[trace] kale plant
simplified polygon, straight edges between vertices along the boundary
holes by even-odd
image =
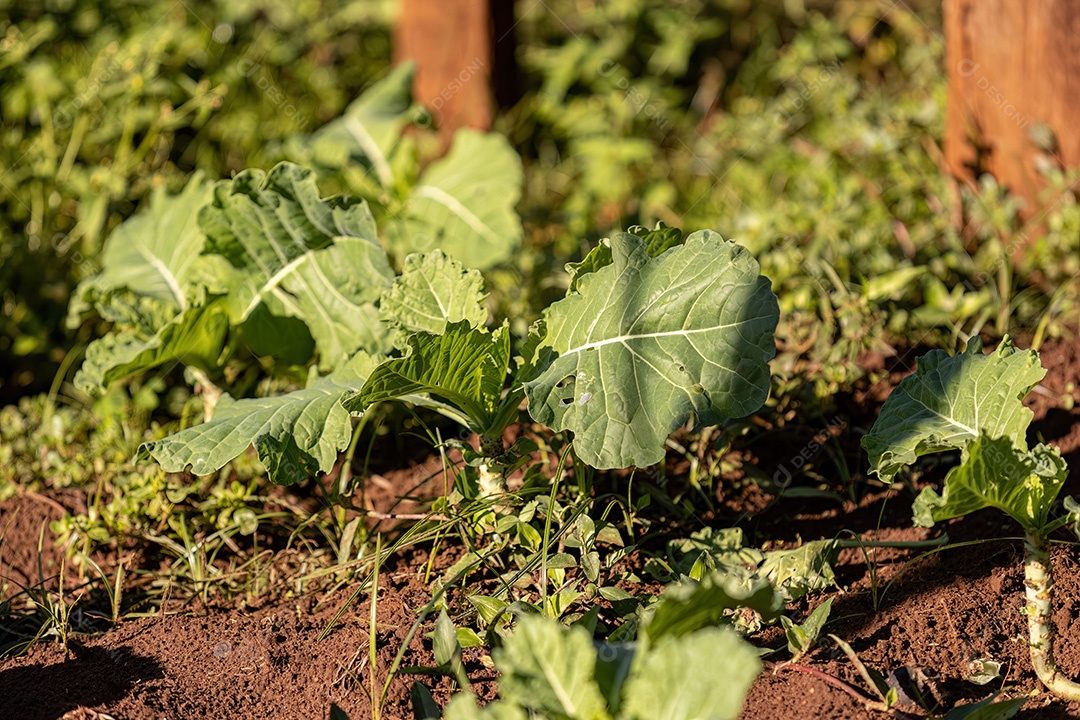
[[[913,504],[915,524],[924,527],[992,506],[1016,520],[1024,530],[1025,612],[1028,616],[1030,655],[1036,674],[1049,690],[1072,701],[1080,700],[1080,686],[1062,675],[1055,663],[1052,646],[1054,631],[1052,616],[1053,581],[1048,540],[1051,533],[1080,517],[1080,508],[1068,497],[1064,502],[1070,514],[1054,519],[1050,513],[1069,472],[1058,448],[1042,444],[1028,448],[1026,435],[1033,413],[1022,404],[1026,396],[1045,374],[1037,352],[1017,350],[1007,336],[993,353],[983,354],[979,338],[972,338],[964,352],[951,357],[937,349],[919,358],[917,372],[902,381],[890,395],[870,433],[862,440],[874,472],[887,482],[903,468],[930,453],[960,450],[961,462],[946,475],[942,493],[926,487]]]

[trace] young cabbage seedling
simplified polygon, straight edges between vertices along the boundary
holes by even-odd
[[[480,437],[479,452],[467,451],[480,496],[498,496],[506,490],[505,478],[528,460],[528,451],[503,446],[504,429],[518,420],[523,403],[532,419],[556,432],[572,433],[576,457],[593,468],[647,467],[663,460],[668,436],[689,421],[708,425],[753,413],[763,405],[769,392],[769,362],[775,354],[774,333],[779,315],[778,302],[756,261],[746,249],[707,229],[685,237],[674,227],[619,233],[595,247],[581,263],[570,264],[567,295],[547,307],[526,336],[514,342],[507,324],[489,328],[482,276],[437,250],[409,255],[399,276],[376,276],[382,290],[368,304],[366,314],[376,319],[379,343],[360,342],[360,348],[321,377],[313,366],[307,387],[285,395],[237,400],[223,397],[211,421],[142,446],[168,473],[189,468],[196,474],[212,473],[254,444],[273,481],[288,484],[331,469],[353,434],[351,416],[365,413],[375,402],[400,401],[431,408],[457,421]],[[389,261],[373,241],[357,237],[353,249],[373,252],[389,275]],[[313,188],[299,205],[313,208],[318,201]],[[367,277],[356,285],[370,289]]]
[[[506,472],[518,459],[502,445],[503,430],[518,418],[523,400],[533,420],[556,431],[571,431],[576,456],[589,466],[602,469],[650,466],[664,459],[666,437],[692,419],[706,425],[752,413],[763,405],[769,390],[768,363],[775,353],[774,332],[780,311],[769,283],[748,251],[710,230],[695,232],[684,239],[680,231],[664,227],[617,234],[596,247],[582,262],[568,266],[570,275],[567,296],[549,306],[519,345],[520,357],[511,373],[512,345],[508,326],[490,329],[483,322],[486,312],[464,317],[460,307],[478,307],[482,291],[459,267],[441,284],[427,278],[443,276],[425,269],[430,257],[412,256],[405,271],[383,299],[383,310],[402,326],[402,355],[384,360],[342,404],[346,410],[359,414],[378,401],[401,400],[432,407],[462,423],[480,437],[478,484],[482,496],[504,492]],[[422,305],[438,324],[417,322],[415,308]],[[451,290],[469,282],[473,300],[462,303],[471,293]],[[432,286],[448,288],[434,298]]]
[[[1052,519],[1050,512],[1069,471],[1057,448],[1042,444],[1029,449],[1025,437],[1033,413],[1021,401],[1046,374],[1035,351],[1017,350],[1007,336],[996,350],[984,355],[978,338],[971,339],[965,352],[950,357],[938,349],[919,358],[916,372],[901,382],[886,401],[873,428],[863,440],[873,471],[886,481],[924,454],[952,450],[961,451],[961,463],[947,474],[941,494],[925,487],[913,505],[915,524],[924,527],[988,507],[997,508],[1017,521],[1024,529],[1026,606],[1031,660],[1038,677],[1048,689],[1070,701],[1080,701],[1080,685],[1063,676],[1054,662],[1052,647],[1054,628],[1051,612],[1053,584],[1047,539],[1052,532],[1077,519],[1077,505],[1067,498],[1068,516]]]

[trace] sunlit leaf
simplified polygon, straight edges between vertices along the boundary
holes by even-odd
[[[744,545],[742,528],[721,529],[708,527],[695,532],[688,539],[672,541],[669,546],[676,559],[676,568],[685,575],[690,575],[694,566],[702,566],[710,571],[718,571],[732,578],[740,578],[749,583],[754,579],[763,579],[772,584],[786,601],[795,600],[811,592],[822,590],[835,584],[835,577],[831,564],[835,559],[838,544],[831,539],[808,542],[794,549],[765,551]]]
[[[470,692],[463,692],[455,695],[447,706],[444,716],[444,720],[528,720],[529,714],[518,706],[505,702],[491,702],[481,709],[477,704],[476,697]]]
[[[683,237],[681,230],[660,223],[656,229],[650,230],[637,226],[629,228],[627,233],[641,238],[645,245],[648,256],[655,258],[672,248],[682,243]],[[587,275],[611,264],[613,260],[610,240],[606,238],[598,243],[581,262],[567,264],[566,268],[570,275],[570,291],[575,293],[582,278]]]
[[[229,328],[229,317],[223,301],[219,300],[202,307],[192,307],[171,319],[159,317],[159,330],[148,335],[140,329],[125,329],[112,332],[88,345],[83,363],[74,380],[75,386],[88,393],[103,392],[111,383],[154,368],[174,363],[181,363],[204,369],[215,368],[225,344]]]
[[[521,195],[523,176],[521,160],[504,137],[494,133],[486,134],[464,128],[456,133],[448,154],[428,167],[407,197],[399,222],[391,222],[386,229],[392,247],[401,255],[415,251],[428,252],[439,248],[468,267],[484,270],[507,260],[520,245],[523,233],[520,221],[514,209]]]
[[[887,482],[902,468],[925,454],[963,448],[983,432],[994,438],[1007,437],[1021,450],[1026,449],[1025,435],[1033,413],[1022,404],[1023,397],[1046,375],[1036,352],[1017,350],[1007,337],[992,353],[983,354],[979,340],[973,337],[965,352],[949,357],[944,351],[934,350],[919,358],[916,372],[903,380],[888,397],[875,424],[862,443],[870,458],[871,470]]]
[[[781,620],[788,643],[788,648],[793,657],[793,661],[810,651],[814,647],[823,627],[830,615],[833,598],[829,597],[823,602],[800,624],[796,624],[785,616],[781,616]]]
[[[213,473],[255,443],[274,483],[291,484],[309,476],[314,469],[326,472],[332,468],[340,452],[348,446],[352,432],[350,414],[340,403],[344,394],[360,386],[378,363],[378,358],[360,353],[331,375],[316,379],[303,389],[283,395],[234,401],[227,395],[220,400],[211,421],[187,429],[163,439],[144,444],[142,449],[155,459],[167,473],[188,469],[198,475]]]
[[[73,293],[71,308],[76,314],[90,302],[107,303],[110,292],[123,289],[164,303],[178,313],[186,309],[191,298],[190,284],[199,274],[200,255],[206,238],[197,224],[198,210],[210,200],[212,185],[201,172],[195,172],[180,193],[170,196],[163,187],[157,188],[137,213],[118,226],[110,235],[100,256],[101,272],[82,282]]]
[[[756,651],[729,629],[710,628],[686,637],[667,637],[662,639],[645,654],[636,659],[624,688],[623,717],[635,720],[734,720],[739,716],[749,687],[761,670],[761,664]]]
[[[510,357],[509,336],[504,328],[492,333],[471,327],[467,321],[448,324],[444,334],[416,333],[408,337],[407,355],[386,361],[373,371],[361,389],[346,399],[345,407],[354,412],[361,412],[372,403],[411,396],[426,395],[457,408],[468,420],[468,425],[478,432],[486,431],[494,416],[505,380]]]
[[[915,525],[928,527],[940,521],[962,516],[987,507],[995,507],[1011,516],[1026,528],[1037,530],[1046,524],[1049,512],[1068,475],[1068,468],[1058,448],[1040,444],[1028,451],[1017,448],[1011,440],[982,434],[964,448],[962,462],[947,473],[941,496],[930,487],[924,488],[913,506]]]
[[[821,591],[836,584],[832,564],[835,560],[838,550],[838,543],[834,540],[819,540],[804,543],[795,549],[768,551],[757,571],[766,578],[779,590],[786,601],[798,599],[812,592]]]
[[[384,252],[377,242],[375,224],[366,202],[339,198],[320,199],[313,172],[284,162],[267,173],[251,169],[215,186],[213,202],[200,211],[200,223],[207,237],[205,251],[225,258],[229,265],[220,268],[220,284],[227,289],[234,323],[245,322],[262,304],[305,322],[319,350],[321,368],[330,369],[340,365],[358,349],[370,352],[388,352],[390,331],[379,318],[376,303],[395,277]]]
[[[426,254],[412,254],[407,257],[401,274],[383,295],[380,304],[382,317],[408,331],[421,331],[439,335],[444,332],[447,324],[466,320],[472,327],[482,327],[486,322],[488,313],[483,304],[485,298],[483,276],[476,270],[465,270],[462,265],[438,249]]]
[[[944,720],[1008,720],[1014,717],[1029,699],[1027,696],[996,702],[999,692],[993,696],[979,702],[955,707],[944,716]]]
[[[666,636],[680,637],[704,628],[730,622],[730,612],[737,608],[750,608],[762,615],[765,619],[772,619],[777,615],[781,601],[774,589],[767,581],[733,576],[720,571],[706,575],[701,581],[685,580],[668,586],[660,598],[650,609],[650,614],[643,628],[644,634],[654,642]]]
[[[412,97],[412,86],[415,67],[412,62],[403,62],[394,67],[388,75],[370,87],[347,107],[341,118],[333,120],[299,143],[300,147],[306,148],[314,162],[325,167],[340,169],[351,163],[369,169],[383,188],[392,188],[395,183],[390,157],[401,136],[402,132],[417,112]]]
[[[521,619],[503,647],[495,650],[493,656],[501,674],[499,692],[505,700],[546,714],[578,720],[593,720],[604,716],[605,703],[595,680],[596,650],[587,631],[580,627],[565,628],[553,620],[527,615]]]
[[[767,398],[770,382],[768,362],[775,353],[773,334],[778,318],[778,304],[756,261],[742,248],[707,230],[692,234],[685,244],[650,259],[643,239],[625,233],[612,238],[613,263],[583,277],[578,289],[545,311],[547,332],[542,345],[551,349],[552,356],[535,378],[525,383],[531,416],[554,429],[573,431],[575,452],[589,465],[600,468],[647,466],[662,460],[666,437],[693,417],[705,425],[755,412]]]

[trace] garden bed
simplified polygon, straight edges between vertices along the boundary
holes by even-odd
[[[882,548],[843,549],[835,566],[838,588],[810,595],[789,607],[795,618],[833,597],[829,631],[848,641],[863,662],[903,690],[897,712],[926,716],[913,700],[912,684],[941,708],[980,699],[1003,687],[1007,697],[1032,696],[1018,717],[1028,719],[1080,716],[1080,706],[1068,705],[1042,690],[1030,667],[1024,635],[1022,549],[1017,528],[996,514],[979,512],[932,530],[911,527],[910,490],[896,486],[865,489],[856,499],[774,499],[746,481],[719,485],[724,502],[716,515],[701,515],[701,523],[723,527],[740,520],[748,536],[791,547],[801,540],[845,536],[850,530],[871,541],[918,541],[947,531],[950,547],[920,558],[920,551]],[[106,631],[72,637],[66,650],[58,642],[37,643],[26,655],[0,663],[0,716],[26,718],[95,718],[100,712],[124,720],[176,717],[325,718],[334,702],[354,720],[371,717],[368,639],[369,598],[365,593],[349,606],[326,639],[318,639],[353,589],[300,593],[284,586],[245,601],[189,606],[183,610],[111,623],[88,615],[80,621]],[[850,661],[827,640],[794,667],[785,667],[781,652],[753,684],[742,718],[871,718],[881,716],[838,687],[838,681],[865,693],[865,684]],[[40,574],[57,574],[61,560],[47,529],[40,554],[37,542],[41,527],[81,500],[68,493],[17,496],[0,504],[4,575],[29,584]],[[383,681],[417,613],[431,598],[427,550],[416,547],[393,559],[382,570],[377,607],[378,681]],[[1065,411],[1065,378],[1080,376],[1080,351],[1075,344],[1051,341],[1041,350],[1048,376],[1029,402],[1037,414],[1032,430],[1059,447],[1074,469],[1080,466],[1080,410]],[[1080,611],[1080,567],[1074,545],[1061,544],[1052,553],[1057,580],[1057,661],[1068,676],[1080,677],[1080,638],[1070,632]],[[447,677],[401,673],[390,683],[383,718],[412,718],[409,687],[419,678],[443,706],[453,686]],[[882,393],[868,388],[841,401],[847,428],[869,426]],[[480,697],[493,697],[497,675],[484,651],[475,648],[464,652],[465,667]],[[429,622],[411,640],[400,667],[433,666]],[[1001,663],[1001,679],[979,686],[965,680],[977,658]],[[751,637],[758,647],[784,647],[783,632],[772,626]],[[437,572],[450,566],[463,551],[443,544],[432,568]],[[417,475],[416,468],[389,475],[403,493]],[[1074,470],[1063,492],[1080,494],[1080,473]],[[134,548],[122,558],[128,565],[153,557]],[[95,556],[107,575],[121,558]],[[782,435],[772,441],[797,448],[804,440]],[[895,360],[894,383],[904,374],[904,364]],[[941,478],[934,468],[917,485]],[[451,592],[452,610],[462,598]],[[844,443],[859,439],[846,431]],[[649,586],[625,586],[638,593]]]

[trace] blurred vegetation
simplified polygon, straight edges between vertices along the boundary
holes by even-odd
[[[84,327],[74,338],[62,329],[70,288],[91,273],[104,238],[157,185],[178,189],[192,170],[205,169],[211,177],[225,177],[246,167],[267,167],[278,159],[283,138],[311,130],[338,115],[348,102],[389,67],[389,2],[312,0],[302,2],[198,0],[186,3],[65,0],[0,2],[0,266],[0,397],[9,400],[28,391],[47,389],[59,364],[75,340],[88,340],[99,328]]]
[[[817,399],[847,387],[864,374],[857,360],[867,351],[890,354],[895,346],[935,345],[951,347],[977,333],[1059,333],[1061,317],[1075,327],[1080,214],[1069,178],[1047,163],[1049,211],[1026,229],[1016,220],[1017,203],[986,177],[978,187],[959,186],[944,170],[940,146],[944,109],[940,4],[699,1],[674,4],[641,0],[590,5],[569,1],[549,3],[551,12],[526,15],[520,28],[521,56],[534,87],[521,104],[500,118],[500,127],[521,147],[530,166],[524,213],[542,226],[555,223],[548,255],[557,262],[582,252],[594,238],[631,223],[712,227],[752,249],[781,299],[780,357],[774,365],[781,402],[788,392]],[[1032,238],[1034,242],[1015,267],[1011,255]]]

